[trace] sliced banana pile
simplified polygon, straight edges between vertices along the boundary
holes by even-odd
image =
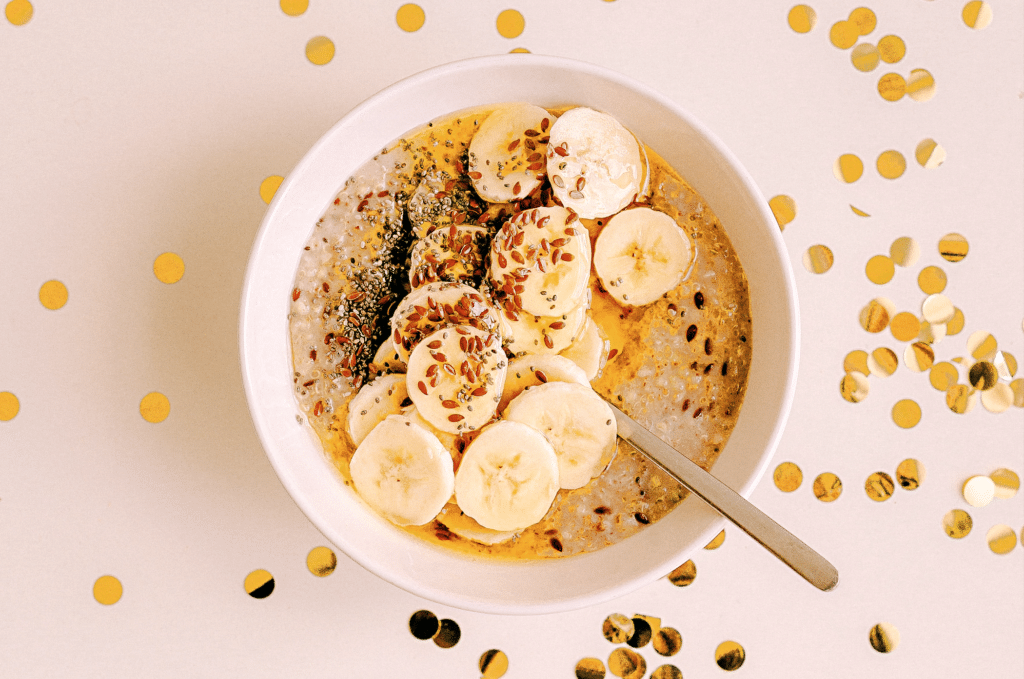
[[[348,404],[347,432],[356,447],[350,465],[355,490],[377,511],[398,525],[421,525],[435,520],[456,535],[485,544],[503,543],[544,518],[559,490],[581,489],[612,463],[618,434],[610,407],[590,386],[609,360],[609,340],[590,316],[592,271],[618,305],[635,306],[653,303],[680,283],[691,266],[694,250],[687,235],[670,216],[642,205],[651,180],[645,147],[612,116],[586,108],[573,108],[558,116],[532,104],[516,103],[495,108],[480,124],[463,159],[451,162],[453,170],[429,169],[408,199],[407,212],[416,239],[409,253],[409,293],[391,316],[391,337],[379,348],[372,364],[382,375],[355,394]],[[611,218],[598,233],[595,246],[581,219]]]

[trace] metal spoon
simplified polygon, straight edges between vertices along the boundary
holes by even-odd
[[[832,564],[745,499],[684,455],[667,444],[613,405],[609,403],[614,413],[618,428],[618,436],[629,443],[709,505],[740,528],[806,580],[822,591],[831,591],[838,583],[838,572]]]

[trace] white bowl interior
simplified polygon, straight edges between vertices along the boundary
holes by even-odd
[[[356,562],[403,589],[440,603],[489,613],[546,613],[587,606],[626,593],[667,574],[724,527],[725,520],[692,495],[665,518],[625,542],[593,553],[569,558],[512,562],[468,557],[427,544],[392,526],[363,504],[326,459],[312,430],[296,420],[300,413],[293,395],[287,322],[290,294],[302,249],[314,225],[348,176],[387,143],[439,116],[470,107],[508,101],[526,101],[543,106],[585,105],[611,113],[654,149],[695,187],[722,221],[749,280],[753,323],[753,356],[747,391],[737,425],[713,470],[715,475],[738,492],[747,496],[766,470],[784,426],[795,386],[798,346],[798,328],[795,289],[778,228],[759,190],[733,156],[707,129],[674,103],[645,86],[603,68],[560,58],[518,54],[455,62],[403,80],[362,103],[322,137],[281,185],[266,215],[252,249],[241,303],[240,346],[243,377],[252,417],[268,457],[294,500],[324,535]]]

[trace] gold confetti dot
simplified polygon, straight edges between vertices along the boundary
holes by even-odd
[[[993,481],[995,485],[995,496],[999,499],[1009,499],[1015,496],[1019,489],[1020,485],[1020,479],[1017,473],[1007,468],[1001,468],[992,472],[989,476]]]
[[[274,579],[271,573],[263,569],[258,569],[249,573],[244,580],[244,590],[252,597],[258,599],[263,599],[268,597],[273,592],[275,584]]]
[[[929,344],[922,342],[917,342],[907,346],[904,352],[904,364],[913,372],[923,372],[930,369],[934,362],[934,352]]]
[[[180,256],[174,253],[168,252],[158,256],[154,262],[153,269],[154,273],[158,280],[166,284],[172,284],[178,282],[183,276],[185,269],[184,263]]]
[[[877,22],[876,15],[871,9],[864,7],[858,7],[849,13],[848,20],[856,25],[860,36],[864,36],[868,35],[875,29]]]
[[[889,325],[890,319],[890,314],[886,304],[879,297],[869,302],[859,313],[858,320],[862,328],[871,333],[878,333],[882,331]]]
[[[725,641],[718,645],[715,654],[716,663],[724,670],[729,671],[733,671],[739,669],[743,664],[745,660],[745,651],[742,645],[734,641]]]
[[[425,610],[418,610],[410,617],[409,624],[409,628],[412,635],[416,638],[422,640],[432,639],[438,632],[440,625],[438,618],[431,611]]]
[[[953,318],[947,322],[946,327],[947,334],[951,336],[961,332],[965,324],[965,318],[962,311],[958,308],[955,308]]]
[[[306,562],[308,570],[314,575],[318,577],[327,577],[335,571],[337,564],[337,558],[334,552],[328,548],[323,546],[319,546],[314,548],[308,553]]]
[[[682,645],[682,639],[681,635],[676,629],[669,627],[662,627],[654,636],[652,645],[657,654],[667,657],[673,656],[678,653]]]
[[[332,40],[325,36],[316,36],[308,41],[306,45],[305,52],[307,59],[312,63],[316,65],[325,65],[333,59],[335,52],[335,46]]]
[[[954,509],[946,513],[943,518],[943,526],[946,534],[955,539],[961,539],[967,536],[970,532],[973,526],[973,522],[971,517],[966,511],[959,509]]]
[[[922,69],[914,69],[910,73],[906,83],[906,94],[916,101],[923,102],[927,101],[934,97],[936,90],[936,84],[934,78],[929,71]]]
[[[401,29],[407,32],[414,32],[420,29],[424,25],[425,19],[425,14],[423,9],[419,6],[412,3],[401,5],[396,14],[396,22]]]
[[[777,195],[769,200],[769,205],[778,223],[781,230],[796,217],[797,209],[794,199],[786,195]]]
[[[635,651],[629,648],[618,648],[611,653],[608,660],[608,668],[613,675],[625,679],[641,679],[646,672],[646,662],[644,658]]]
[[[972,333],[968,338],[966,344],[966,348],[969,354],[977,361],[990,361],[994,359],[998,348],[997,340],[987,331],[982,330]]]
[[[776,467],[773,475],[774,483],[779,490],[789,493],[798,489],[802,482],[802,471],[797,465],[791,462],[783,462]]]
[[[604,679],[606,672],[605,667],[602,661],[596,658],[588,657],[580,660],[577,664],[575,670],[575,675],[577,679]]]
[[[275,174],[264,179],[261,183],[259,190],[260,195],[263,201],[268,204],[271,202],[284,178]]]
[[[843,398],[848,401],[854,403],[858,403],[864,400],[868,395],[870,390],[868,380],[866,376],[859,372],[848,372],[842,379],[840,385],[840,392]]]
[[[983,507],[988,505],[995,497],[995,483],[990,477],[977,475],[971,477],[964,482],[962,489],[962,493],[965,500],[968,504],[974,507]]]
[[[852,205],[850,205],[851,211],[856,215],[862,217],[870,217],[871,215],[867,213]]]
[[[894,102],[899,100],[906,94],[907,88],[907,84],[904,78],[900,75],[896,73],[888,73],[880,77],[877,88],[880,96],[887,101]]]
[[[953,319],[956,309],[950,300],[945,296],[941,294],[933,294],[926,298],[922,304],[922,312],[923,318],[931,324],[944,324]]]
[[[520,47],[518,47],[511,50],[510,49],[510,53],[530,53],[530,50],[526,48]]]
[[[501,12],[498,16],[496,22],[497,29],[500,35],[506,38],[516,38],[522,33],[525,27],[525,19],[521,13],[513,9],[508,9]]]
[[[0,392],[0,421],[10,421],[17,415],[20,409],[20,403],[17,397],[12,392]]]
[[[947,278],[945,272],[940,268],[936,266],[928,266],[921,270],[918,277],[918,284],[921,290],[927,294],[936,294],[941,292],[945,289],[947,282]]]
[[[900,237],[893,241],[890,247],[889,255],[895,264],[904,267],[909,267],[914,265],[918,260],[920,256],[920,246],[913,238],[907,237]]]
[[[922,319],[918,340],[930,344],[934,344],[940,342],[946,335],[946,326],[943,324],[931,324]]]
[[[634,626],[634,631],[627,641],[628,645],[634,648],[641,648],[651,641],[653,632],[652,625],[648,620],[654,620],[660,629],[660,620],[638,615],[631,618]]]
[[[919,319],[913,314],[909,312],[899,312],[890,322],[890,330],[895,339],[904,342],[908,342],[913,340],[918,336],[920,325]]]
[[[1016,407],[1024,407],[1024,378],[1019,378],[1012,381],[1009,385],[1013,393],[1013,405]]]
[[[946,153],[945,149],[932,139],[928,138],[921,141],[917,146],[915,150],[915,157],[918,163],[923,167],[927,169],[934,169],[940,166],[946,160]]]
[[[1014,399],[1014,395],[1013,391],[1009,385],[1005,383],[997,383],[990,389],[981,392],[980,399],[984,408],[990,412],[995,413],[1001,413],[1008,409],[1013,403]]]
[[[948,362],[941,362],[932,366],[929,376],[929,380],[932,386],[937,390],[945,392],[949,390],[952,386],[956,385],[958,380],[958,372],[955,366]]]
[[[869,260],[866,265],[865,270],[868,279],[874,283],[879,285],[888,283],[892,278],[895,272],[895,266],[893,260],[885,255],[876,255]]]
[[[958,414],[965,414],[973,409],[978,397],[976,391],[971,387],[967,385],[955,384],[946,391],[946,403],[950,410]]]
[[[96,580],[93,587],[93,595],[96,601],[104,605],[112,605],[118,602],[123,594],[123,587],[120,581],[116,577],[109,575],[104,575]]]
[[[452,648],[457,644],[461,637],[461,630],[458,624],[454,620],[448,619],[441,619],[437,633],[433,637],[433,641],[435,645],[441,648]]]
[[[858,71],[865,72],[869,72],[873,70],[878,66],[880,59],[880,54],[876,46],[870,43],[860,43],[851,51],[851,61],[853,65]]]
[[[811,273],[820,274],[827,272],[832,267],[834,260],[833,254],[830,248],[822,244],[818,244],[810,247],[804,254],[802,259],[805,269]]]
[[[1013,530],[1008,526],[999,524],[994,526],[987,532],[986,539],[991,551],[1000,555],[1009,553],[1016,547],[1017,541],[1017,537]]]
[[[914,401],[910,399],[902,399],[893,406],[892,413],[892,420],[900,427],[906,429],[916,426],[920,421],[922,412],[920,406]]]
[[[969,27],[976,30],[981,30],[987,27],[991,23],[993,14],[992,9],[989,3],[978,0],[973,0],[965,5],[962,11],[962,18],[965,24]]]
[[[308,0],[280,0],[280,8],[287,16],[301,16],[308,8]]]
[[[903,155],[899,152],[895,150],[888,150],[880,154],[876,162],[876,167],[880,175],[888,179],[896,179],[903,175],[906,169],[906,161]]]
[[[980,360],[969,368],[968,381],[972,386],[981,391],[985,391],[992,388],[996,385],[998,378],[994,364],[984,360]]]
[[[899,36],[893,35],[887,35],[880,39],[877,46],[880,54],[881,60],[890,64],[899,62],[905,56],[906,48],[904,41]]]
[[[869,498],[877,502],[882,502],[888,499],[892,496],[895,486],[892,478],[886,472],[875,472],[868,477],[865,483],[865,491]]]
[[[854,154],[842,154],[835,162],[833,166],[833,172],[835,177],[840,181],[847,183],[851,183],[855,182],[862,176],[864,167],[860,158]]]
[[[506,654],[500,650],[496,649],[490,649],[482,654],[477,665],[482,675],[482,679],[498,679],[506,674],[509,664],[508,658]]]
[[[726,538],[725,530],[722,530],[719,534],[708,543],[703,549],[708,550],[714,550],[719,548],[724,542]]]
[[[944,259],[951,262],[958,262],[964,259],[968,255],[969,245],[965,237],[957,233],[948,233],[940,239],[938,248],[940,256]]]
[[[20,26],[25,24],[32,18],[33,12],[33,5],[27,0],[12,0],[5,6],[5,13],[6,17],[10,23],[16,26]]]
[[[864,375],[869,375],[869,370],[867,360],[868,356],[867,352],[860,350],[853,350],[844,359],[843,369],[847,372],[858,372]]]
[[[869,641],[872,647],[880,653],[889,653],[895,650],[900,642],[900,634],[897,628],[892,624],[883,622],[873,626],[869,632]]]
[[[633,620],[625,615],[618,613],[613,613],[606,618],[602,624],[602,633],[607,640],[614,644],[625,643],[633,634],[635,629]]]
[[[822,502],[832,502],[838,499],[842,492],[842,483],[838,476],[830,472],[825,472],[817,476],[812,487],[815,497]]]
[[[680,566],[675,569],[667,576],[671,583],[678,587],[683,587],[691,585],[696,578],[697,572],[695,564],[692,560],[688,560]]]
[[[63,307],[68,301],[68,291],[66,287],[62,282],[55,280],[50,280],[43,284],[39,291],[39,300],[45,308],[52,310],[57,310]]]
[[[874,350],[868,358],[867,362],[870,373],[878,377],[889,377],[895,372],[899,364],[898,358],[894,351],[885,347],[879,347]]]
[[[896,478],[901,487],[907,490],[916,490],[924,480],[925,472],[924,468],[917,459],[909,458],[902,461],[898,466],[896,470]]]
[[[815,11],[811,7],[801,4],[793,7],[788,14],[788,23],[792,30],[798,33],[804,34],[810,32],[815,26],[817,17]]]
[[[860,34],[857,25],[851,21],[841,21],[834,23],[830,30],[830,41],[836,47],[843,50],[853,47],[857,40]]]
[[[998,375],[1001,380],[1009,381],[1015,376],[1017,369],[1017,363],[1012,354],[1004,351],[997,351],[992,362],[996,369]]]
[[[683,679],[682,672],[676,666],[669,664],[658,666],[651,674],[651,679]]]
[[[152,392],[143,397],[140,403],[140,413],[144,419],[152,423],[158,423],[163,421],[169,416],[170,406],[168,398],[160,392]]]

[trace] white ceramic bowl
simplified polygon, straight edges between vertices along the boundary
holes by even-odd
[[[391,525],[360,501],[325,457],[313,431],[296,419],[300,412],[294,397],[286,316],[301,251],[316,222],[349,175],[387,143],[439,116],[470,107],[508,101],[526,101],[542,106],[585,105],[613,114],[678,170],[708,202],[728,232],[749,281],[753,327],[753,355],[746,396],[736,428],[714,467],[714,475],[747,497],[768,466],[783,429],[793,396],[798,358],[798,319],[792,274],[778,228],[764,198],[740,164],[703,124],[658,92],[604,68],[570,60],[522,54],[465,60],[432,69],[394,84],[352,110],[313,146],[277,191],[256,238],[247,270],[241,304],[240,347],[243,379],[253,421],[272,465],[296,503],[331,542],[362,566],[403,589],[442,604],[489,613],[520,614],[548,613],[591,605],[619,596],[666,575],[725,526],[725,520],[692,495],[662,520],[622,543],[583,556],[516,563],[468,557],[424,543]]]

